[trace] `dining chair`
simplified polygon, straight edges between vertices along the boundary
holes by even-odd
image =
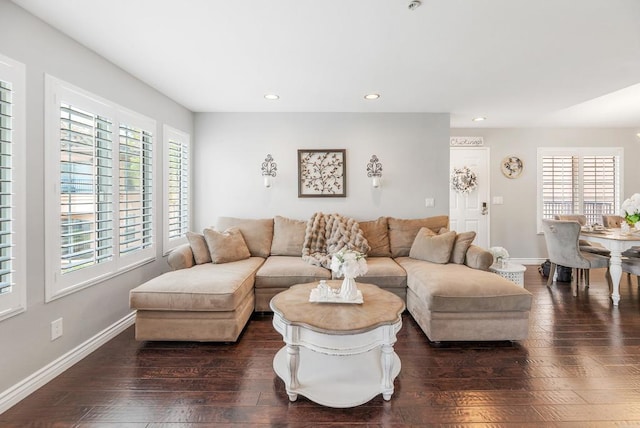
[[[603,226],[606,228],[620,228],[623,221],[624,222],[625,221],[623,217],[618,215],[602,215]]]
[[[603,222],[604,228],[620,228],[622,223],[626,220],[622,216],[616,215],[602,215]],[[623,257],[634,258],[640,258],[640,246],[634,246],[624,251],[622,254]]]
[[[556,266],[559,265],[572,268],[572,277],[571,286],[573,296],[577,296],[580,275],[578,271],[582,269],[588,271],[595,268],[607,268],[605,276],[611,292],[612,284],[609,268],[609,257],[584,251],[580,251],[579,242],[579,237],[581,229],[579,222],[572,220],[557,220],[543,219],[542,223],[544,236],[551,265],[547,287],[552,284]],[[585,287],[589,286],[585,275]]]
[[[635,275],[637,280],[638,285],[640,288],[640,258],[623,258],[622,263],[622,271],[628,273],[630,280],[631,275]]]
[[[589,241],[583,240],[579,240],[580,250],[588,252],[605,256],[610,256],[610,251],[599,243],[594,243]],[[585,215],[577,214],[567,215],[569,214],[561,215],[557,214],[553,216],[557,220],[577,221],[581,227],[587,225],[587,220]]]

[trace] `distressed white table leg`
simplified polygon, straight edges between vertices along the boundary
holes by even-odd
[[[621,276],[622,276],[621,257],[621,252],[618,250],[612,249],[610,255],[610,271],[612,282],[612,292],[611,296],[614,306],[618,306],[620,299],[619,289]]]
[[[391,377],[393,366],[393,356],[394,352],[393,350],[393,346],[386,344],[381,347],[381,355],[382,377],[382,395],[384,400],[389,401],[394,391],[394,386]]]
[[[299,394],[291,392],[298,388],[299,384],[297,376],[299,365],[299,346],[295,345],[286,345],[287,353],[287,362],[289,370],[289,383],[286,387],[287,391],[290,401],[296,401]]]

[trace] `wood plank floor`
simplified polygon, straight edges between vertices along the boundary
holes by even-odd
[[[593,271],[591,287],[577,298],[571,296],[569,284],[557,284],[548,289],[534,266],[529,266],[525,278],[526,287],[534,294],[529,339],[518,343],[458,343],[433,347],[410,316],[406,315],[395,349],[402,361],[402,370],[395,382],[396,392],[389,403],[379,396],[368,403],[351,409],[327,409],[301,397],[294,403],[289,402],[282,383],[272,370],[272,357],[282,345],[281,337],[273,330],[270,315],[255,314],[237,344],[146,342],[135,342],[132,327],[0,416],[0,427],[184,427],[230,426],[235,427],[283,427],[354,426],[365,427],[448,426],[587,427],[640,426],[640,301],[636,279],[630,284],[624,274],[621,286],[622,299],[619,308],[612,308],[603,274]]]

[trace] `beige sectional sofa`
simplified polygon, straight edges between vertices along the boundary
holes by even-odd
[[[270,311],[269,302],[273,296],[295,284],[312,282],[333,278],[330,270],[307,263],[301,257],[305,235],[306,221],[277,216],[273,219],[243,219],[221,217],[214,230],[230,232],[225,234],[205,229],[204,234],[189,234],[189,243],[176,248],[169,256],[168,261],[173,270],[136,287],[130,294],[130,307],[136,309],[136,339],[148,340],[236,341],[253,312]],[[474,235],[447,231],[448,216],[439,216],[421,219],[382,218],[358,223],[371,248],[367,255],[368,273],[356,281],[374,284],[401,297],[407,304],[407,309],[431,341],[470,340],[523,340],[528,335],[528,318],[532,297],[527,290],[487,270],[493,259],[490,253],[470,243]],[[221,263],[212,263],[211,259],[224,261],[227,256],[243,259]],[[247,247],[234,248],[239,236],[244,240]]]

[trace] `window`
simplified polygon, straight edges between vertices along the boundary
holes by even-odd
[[[538,205],[539,219],[547,218],[551,219],[557,214],[584,214],[589,224],[602,223],[602,214],[618,214],[621,202],[620,197],[622,191],[621,176],[623,149],[619,148],[538,148]]]
[[[24,65],[0,55],[0,320],[8,318],[26,310],[26,289],[25,212],[25,198],[24,189],[25,167],[25,70]]]
[[[164,190],[165,204],[164,211],[165,215],[164,222],[164,249],[165,253],[180,244],[186,242],[186,232],[190,230],[190,139],[188,134],[165,125],[164,129]]]
[[[47,271],[46,292],[47,302],[149,261],[155,257],[154,236],[153,138],[156,122],[51,77],[47,76],[46,83],[47,99],[52,101],[46,107],[46,177],[51,178],[53,186],[46,194],[46,213],[59,212],[59,216],[46,215],[47,253]]]

